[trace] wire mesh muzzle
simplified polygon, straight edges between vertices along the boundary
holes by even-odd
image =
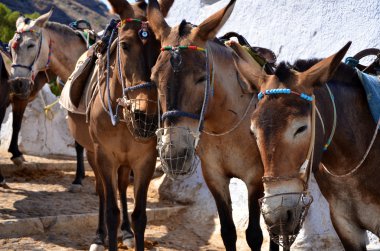
[[[145,141],[155,136],[155,133],[158,127],[157,105],[157,101],[149,99],[129,99],[125,97],[123,108],[123,115],[126,122],[128,128],[133,136],[139,141]]]
[[[298,193],[285,193],[268,196],[259,199],[260,209],[267,227],[270,237],[274,242],[288,250],[295,240],[301,228],[313,200],[313,197],[307,192],[302,192]],[[269,204],[273,204],[270,200],[276,200],[276,202],[280,201],[277,207],[268,211],[266,205]],[[272,222],[271,218],[269,217],[275,215],[279,216],[276,222]],[[295,201],[298,203],[290,203],[293,205],[286,205],[290,201]],[[286,218],[280,216],[285,214]]]
[[[156,133],[157,135],[157,147],[163,170],[171,179],[184,179],[190,177],[195,171],[200,161],[195,151],[199,135],[187,128],[181,127],[167,127],[158,129]]]

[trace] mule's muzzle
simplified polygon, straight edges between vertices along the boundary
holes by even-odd
[[[28,99],[31,93],[33,85],[33,83],[29,78],[19,77],[15,77],[17,78],[10,79],[8,82],[8,83],[10,87],[10,92],[11,96],[15,96],[21,99]]]
[[[287,193],[268,196],[264,197],[259,200],[261,211],[269,233],[272,240],[283,247],[289,248],[296,238],[301,228],[313,199],[311,195],[306,192],[300,193]]]
[[[124,106],[123,112],[124,118],[131,133],[135,138],[137,140],[141,141],[148,140],[156,135],[155,134],[158,127],[157,102],[152,100],[144,99],[129,99],[124,103],[128,104]]]
[[[157,146],[159,155],[162,165],[163,170],[170,178],[175,179],[183,179],[188,177],[192,175],[195,171],[199,163],[199,159],[196,155],[195,148],[195,139],[190,130],[184,128],[178,127],[171,127],[167,128],[162,128],[157,131],[158,142]]]

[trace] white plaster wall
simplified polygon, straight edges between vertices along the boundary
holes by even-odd
[[[260,1],[256,0],[238,0],[231,16],[219,34],[220,36],[229,31],[235,31],[245,36],[251,44],[272,49],[278,56],[279,60],[293,61],[298,58],[325,57],[334,53],[349,41],[354,42],[346,55],[353,55],[364,48],[375,47],[380,48],[380,0],[357,1],[353,0],[305,0],[301,1],[277,0]],[[339,250],[343,249],[331,224],[327,203],[321,194],[313,176],[311,186],[314,200],[303,228],[291,250]],[[199,173],[187,181],[175,182],[165,181],[166,185],[161,188],[161,192],[170,194],[178,199],[191,200],[197,204],[191,212],[196,216],[200,214],[209,215],[215,214],[215,207],[210,204],[213,200]],[[178,24],[183,18],[197,25],[207,17],[227,4],[229,0],[176,0],[167,19],[168,23],[172,25]],[[243,183],[237,179],[232,179],[230,186],[232,200],[234,220],[239,230],[244,230],[248,220],[247,191]],[[377,236],[369,235],[370,244],[369,248],[380,249],[380,244]],[[242,246],[241,250],[247,249]],[[192,190],[195,186],[197,190]]]
[[[45,116],[43,106],[53,103],[57,98],[51,92],[48,86],[45,85],[36,99],[27,106],[24,116],[21,131],[19,137],[19,148],[23,153],[28,154],[41,156],[54,155],[75,156],[74,140],[71,136],[67,128],[66,117],[67,112],[58,104],[53,107],[48,117]],[[5,118],[1,127],[0,138],[1,141],[0,150],[7,151],[10,142],[12,130],[12,118],[11,107],[9,107]]]

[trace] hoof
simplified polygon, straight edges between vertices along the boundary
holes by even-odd
[[[82,191],[82,185],[76,184],[70,184],[72,185],[68,188],[68,192],[74,193],[78,193]]]
[[[90,247],[89,251],[104,251],[105,249],[103,245],[96,244],[92,244]]]
[[[0,182],[0,187],[4,188],[5,189],[10,189],[10,187],[6,184],[5,180],[4,180]]]
[[[130,238],[123,239],[123,246],[125,246],[129,249],[133,249],[135,246],[134,237]]]
[[[25,161],[24,157],[23,156],[22,154],[21,156],[13,158],[11,158],[12,161],[16,166],[21,167],[22,167],[22,166]]]

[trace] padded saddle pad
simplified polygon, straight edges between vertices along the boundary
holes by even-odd
[[[90,87],[95,85],[97,78],[97,73],[95,64],[94,55],[90,56],[89,57],[86,51],[78,60],[75,69],[65,84],[62,90],[59,102],[65,109],[73,113],[86,114],[87,105],[90,100],[86,100],[90,89],[94,89]]]
[[[380,81],[379,77],[361,72],[360,70],[357,70],[357,73],[360,79],[365,90],[367,99],[371,113],[376,124],[378,123],[380,116]]]

